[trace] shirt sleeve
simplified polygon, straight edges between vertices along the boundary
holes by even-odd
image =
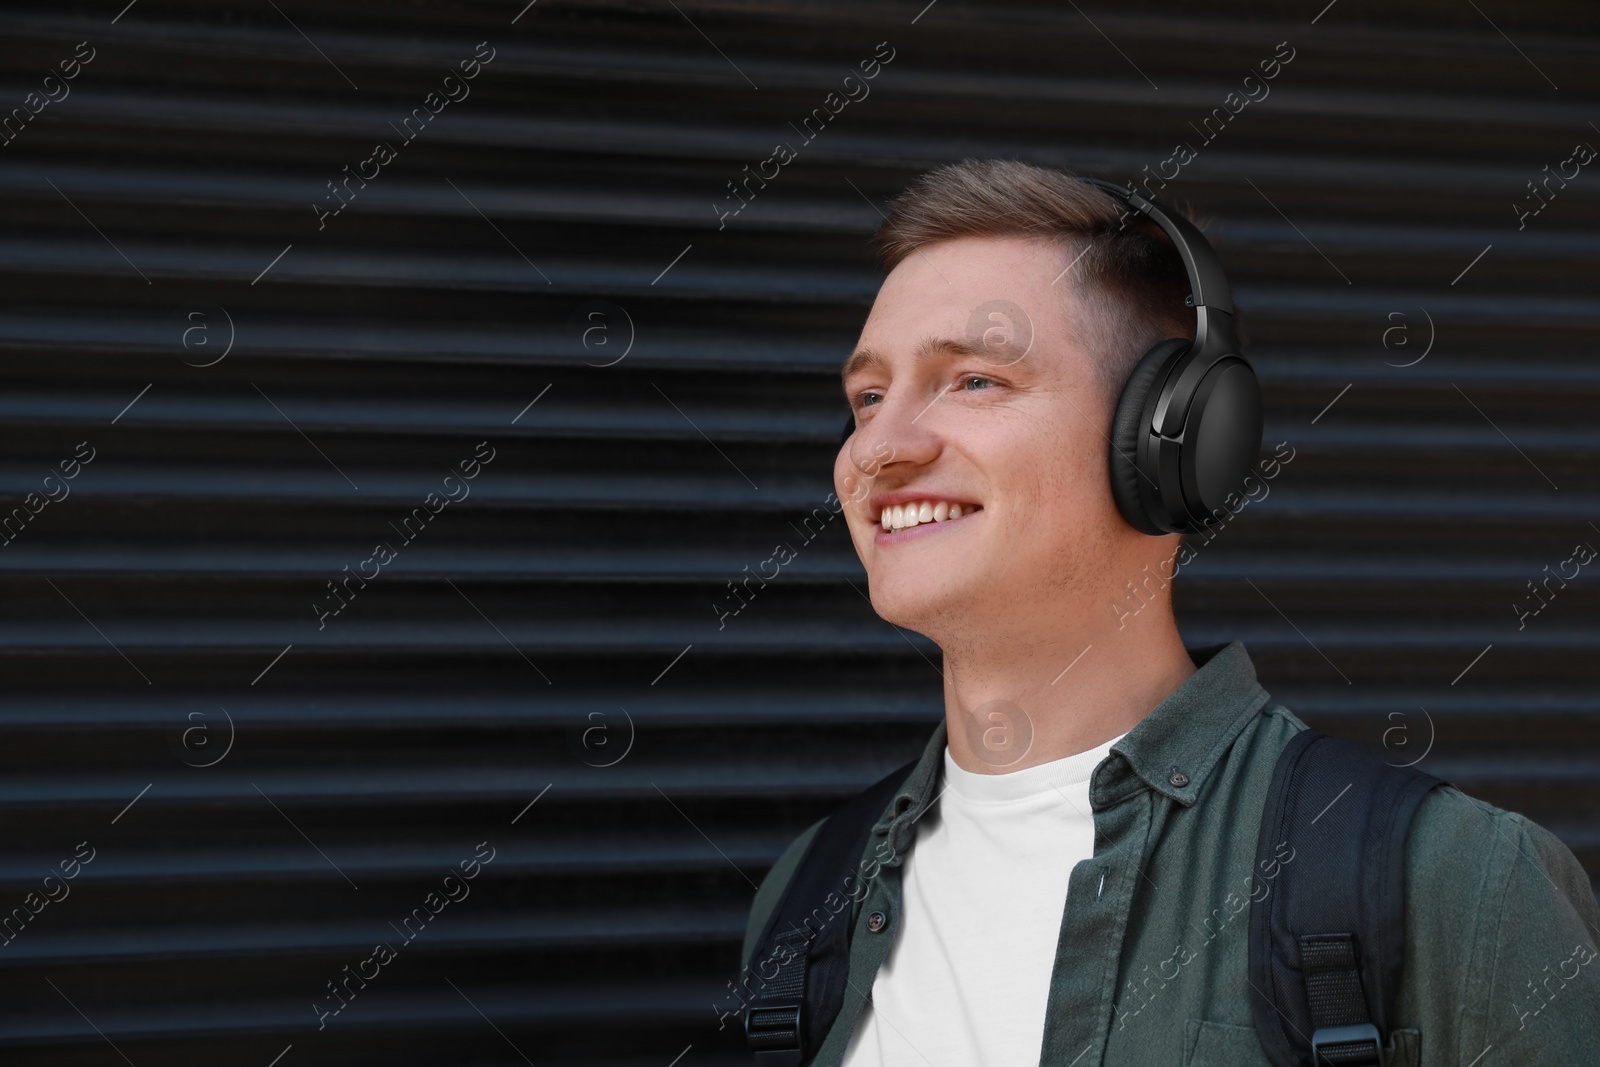
[[[1553,833],[1520,815],[1500,811],[1495,820],[1497,833],[1508,845],[1504,891],[1499,904],[1491,980],[1484,983],[1482,1011],[1488,1022],[1486,1042],[1493,1045],[1497,1064],[1572,1064],[1600,1062],[1600,912],[1589,879],[1574,855]]]
[[[1408,842],[1406,965],[1400,997],[1398,1025],[1420,1027],[1421,1067],[1523,1067],[1600,1062],[1600,910],[1587,874],[1569,848],[1553,833],[1521,815],[1497,808],[1448,786],[1434,789],[1417,812]]]

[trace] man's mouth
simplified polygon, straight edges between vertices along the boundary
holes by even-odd
[[[879,523],[883,531],[891,533],[924,525],[949,521],[981,510],[980,505],[955,503],[943,500],[928,499],[920,501],[913,501],[884,508],[879,517]]]

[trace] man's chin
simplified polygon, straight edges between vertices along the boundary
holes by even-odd
[[[973,595],[982,583],[971,583],[977,589],[968,589],[943,583],[931,584],[899,577],[874,582],[869,575],[869,593],[874,610],[884,619],[896,626],[929,636],[950,628],[952,621],[974,607]]]

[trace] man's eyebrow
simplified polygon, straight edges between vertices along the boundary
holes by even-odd
[[[979,339],[944,338],[925,336],[917,344],[913,354],[917,363],[924,364],[942,359],[975,356],[992,358],[995,354]],[[859,348],[846,359],[841,371],[841,386],[854,374],[868,369],[885,367],[888,361],[878,352],[869,348]]]

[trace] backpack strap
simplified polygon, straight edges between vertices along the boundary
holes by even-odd
[[[1264,1052],[1275,1067],[1381,1067],[1403,963],[1405,844],[1411,820],[1424,795],[1443,780],[1412,768],[1389,765],[1370,747],[1306,729],[1293,737],[1279,756],[1262,814],[1249,929],[1249,973],[1254,1024]],[[1265,895],[1256,896],[1255,882],[1267,885]]]
[[[817,1050],[840,1011],[848,973],[851,917],[845,913],[843,920],[826,905],[829,895],[846,895],[845,877],[857,872],[872,829],[918,761],[914,759],[843,804],[817,831],[780,897],[746,967],[747,982],[753,970],[761,986],[746,1004],[743,1019],[747,1041],[760,1067],[796,1067]]]

